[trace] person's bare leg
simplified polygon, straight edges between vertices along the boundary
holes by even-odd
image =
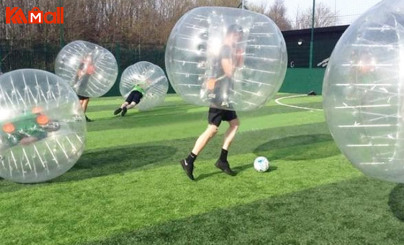
[[[229,122],[229,127],[224,136],[224,142],[222,147],[220,156],[215,165],[217,167],[223,171],[224,172],[232,176],[237,175],[235,174],[237,173],[232,170],[231,169],[227,159],[228,151],[229,148],[234,138],[239,126],[239,121],[238,119],[234,119]]]
[[[209,141],[209,140],[215,136],[218,130],[218,128],[216,125],[210,124],[209,124],[206,130],[200,135],[195,143],[194,148],[193,146],[192,152],[193,154],[198,155],[203,149]]]
[[[116,115],[117,115],[122,112],[123,108],[125,108],[129,103],[125,101],[120,107],[115,110],[113,114]]]
[[[80,100],[80,103],[82,108],[85,114],[86,111],[88,106],[89,100],[89,98],[85,99]],[[87,122],[91,122],[92,120],[88,118],[86,114],[85,115],[85,117]]]
[[[120,108],[126,107],[129,103],[125,101],[121,106]]]
[[[188,177],[192,180],[194,180],[193,172],[194,164],[194,160],[195,162],[197,156],[203,149],[212,137],[214,137],[218,130],[218,126],[211,124],[209,124],[207,128],[198,138],[191,152],[186,159],[181,160],[180,163]]]
[[[81,105],[83,109],[84,112],[86,112],[88,106],[89,100],[90,99],[84,99],[82,100],[81,101]]]
[[[137,105],[136,104],[136,103],[132,101],[130,104],[126,102],[125,101],[126,105],[122,107],[122,111],[121,116],[125,116],[127,112],[127,110],[132,108]]]
[[[229,127],[224,136],[224,141],[222,149],[227,150],[230,146],[234,138],[239,127],[239,121],[238,119],[234,119],[229,122]]]
[[[128,110],[129,109],[130,109],[136,106],[137,104],[135,102],[131,102],[130,104],[126,106]]]

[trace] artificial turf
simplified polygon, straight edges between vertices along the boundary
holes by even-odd
[[[197,159],[195,172],[196,182],[191,182],[184,174],[178,162],[189,153],[197,137],[206,128],[206,108],[185,104],[178,96],[170,95],[162,106],[146,112],[131,111],[124,117],[113,117],[112,112],[123,101],[118,97],[91,99],[87,115],[96,121],[87,124],[87,137],[86,150],[75,166],[63,175],[46,183],[27,185],[0,180],[0,244],[352,244],[404,244],[404,238],[404,186],[368,178],[354,168],[339,151],[329,134],[322,111],[311,111],[277,105],[273,101],[257,111],[238,113],[241,121],[240,129],[229,153],[229,161],[238,174],[235,178],[223,174],[213,165],[219,155],[225,125]],[[283,102],[313,108],[321,108],[321,95],[284,100]],[[252,162],[256,156],[266,156],[270,161],[270,172],[258,173],[253,168]]]

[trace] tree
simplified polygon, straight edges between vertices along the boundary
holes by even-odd
[[[249,4],[249,2],[246,3],[248,10],[259,13],[266,15],[268,12],[267,7],[266,9],[267,5],[267,4],[262,3],[262,2],[258,4]]]
[[[270,5],[269,11],[267,15],[268,16],[276,23],[280,30],[290,30],[291,28],[291,24],[290,20],[286,17],[286,12],[287,10],[284,4],[284,0],[275,0],[275,1],[271,7]]]
[[[258,5],[254,4],[248,4],[248,9],[252,11],[260,13],[266,15],[275,22],[275,23],[279,28],[281,30],[287,30],[291,29],[291,24],[290,20],[286,17],[286,12],[287,10],[284,4],[284,0],[275,0],[274,4],[268,8],[266,4],[262,3]]]
[[[336,25],[337,19],[337,17],[335,13],[331,11],[329,7],[324,4],[320,2],[320,3],[316,4],[315,9],[314,22],[314,26],[315,28],[319,27],[323,27]],[[303,13],[297,12],[295,22],[294,29],[304,29],[311,28],[312,26],[312,8],[307,8]]]

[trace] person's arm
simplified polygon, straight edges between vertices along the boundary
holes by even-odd
[[[244,62],[244,51],[241,49],[237,49],[236,52],[235,56],[235,60],[236,64],[235,65],[236,67],[240,67],[243,66]]]
[[[77,73],[78,78],[80,78],[86,73],[82,70],[78,70]]]
[[[95,72],[95,67],[94,63],[90,62],[87,66],[86,72],[85,73],[89,75],[93,75]]]
[[[222,51],[221,58],[221,65],[224,72],[224,75],[227,77],[232,77],[234,72],[235,66],[235,65],[233,62],[232,55],[232,51],[230,47],[228,46],[224,46]]]
[[[23,145],[27,145],[32,143],[38,141],[38,138],[37,138],[33,136],[26,136],[28,137],[23,137],[20,141],[19,143]]]
[[[81,62],[76,73],[75,83],[76,81],[77,83],[80,78],[81,80],[81,78],[84,74],[84,70],[83,72],[84,67],[84,63],[82,62]]]
[[[234,72],[235,67],[233,63],[232,59],[229,59],[225,58],[227,59],[222,59],[221,62],[222,67],[224,72],[227,77],[232,77]]]

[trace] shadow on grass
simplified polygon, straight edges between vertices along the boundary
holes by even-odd
[[[159,145],[150,146],[153,142],[143,145],[130,145],[123,147],[117,147],[85,152],[73,168],[61,176],[48,182],[33,184],[21,184],[6,180],[0,178],[0,193],[17,191],[22,189],[31,188],[39,188],[43,185],[51,183],[74,181],[130,171],[143,166],[157,164],[161,165],[168,164],[176,164],[190,152],[188,151],[195,141],[195,137],[189,137],[180,139],[155,142]],[[323,135],[323,140],[332,138],[324,133],[329,131],[325,123],[314,123],[310,124],[267,129],[240,133],[233,144],[229,155],[242,154],[254,152],[258,155],[263,155],[274,161],[273,156],[277,156],[277,159],[282,159],[299,152],[299,148],[302,144],[292,143],[291,139],[302,137],[299,133],[308,131],[318,133],[314,135]],[[213,165],[219,155],[222,144],[222,137],[214,137],[198,159],[207,160],[212,159],[212,168],[216,168]],[[286,140],[290,144],[277,145],[282,139],[275,139],[268,141],[268,137],[278,138],[282,135],[287,135]],[[235,167],[236,171],[240,172],[253,167],[252,158],[250,163],[239,167]],[[320,140],[320,144],[330,145],[335,148],[334,143]],[[282,147],[289,146],[296,146],[291,150]],[[271,146],[270,150],[265,150],[267,145]],[[272,149],[278,147],[275,153],[272,153]],[[200,175],[202,179],[209,177],[209,176]],[[314,144],[308,147],[315,148]],[[321,152],[316,152],[316,154],[321,154]],[[216,174],[220,173],[218,170]]]
[[[198,181],[211,177],[218,174],[226,174],[221,171],[222,170],[217,170],[217,171],[210,173],[206,174],[202,174],[196,177],[195,180]],[[240,173],[244,171],[253,167],[253,165],[251,164],[244,164],[246,165],[239,166],[232,168],[237,174],[236,176],[232,176],[235,177]],[[268,174],[276,170],[278,168],[275,166],[270,166],[269,170],[268,171],[263,173],[264,174]]]
[[[121,245],[138,244],[403,244],[404,240],[402,233],[403,227],[386,208],[385,197],[391,190],[391,183],[382,182],[363,177],[319,186],[313,188],[278,196],[269,196],[265,199],[229,208],[219,208],[210,212],[169,221],[151,226],[146,226],[136,230],[123,232],[102,240],[84,243],[88,245],[108,245],[117,244]]]
[[[336,146],[331,136],[327,134],[314,134],[310,135],[299,135],[286,137],[269,141],[257,147],[253,152],[257,155],[262,155],[266,157],[271,160],[281,159],[286,160],[296,160],[318,159],[325,158],[340,154],[339,150]]]
[[[400,221],[404,222],[404,184],[397,184],[393,189],[390,194],[388,204],[392,212]]]
[[[134,145],[125,147],[106,149],[96,151],[83,154],[82,156],[72,169],[71,169],[63,175],[49,182],[56,182],[75,181],[90,178],[126,172],[148,165],[156,163],[168,158],[176,153],[177,149],[173,147],[164,145],[144,146],[137,146]]]
[[[0,193],[5,192],[11,192],[23,189],[32,188],[39,188],[44,185],[48,185],[54,183],[76,181],[115,174],[123,174],[126,172],[149,165],[157,164],[165,164],[164,160],[169,159],[176,154],[177,149],[171,146],[163,145],[146,146],[132,145],[130,146],[105,149],[84,153],[74,166],[68,171],[62,175],[54,179],[45,182],[29,184],[16,183],[11,181],[0,178]]]
[[[108,130],[117,129],[133,128],[135,124],[137,128],[155,126],[165,126],[169,124],[173,124],[185,122],[198,121],[207,121],[208,108],[207,107],[200,111],[189,112],[190,109],[199,109],[201,108],[191,105],[186,104],[182,105],[177,105],[157,107],[149,111],[139,111],[129,110],[125,117],[113,116],[113,112],[116,108],[111,109],[111,117],[100,118],[88,125],[88,132],[105,130],[106,126],[106,122]],[[292,108],[287,108],[279,106],[267,106],[258,110],[250,112],[239,112],[240,119],[244,118],[251,117],[295,112],[300,112],[300,109]],[[303,104],[314,108],[315,103]],[[91,114],[89,114],[89,115],[91,119]]]
[[[136,108],[134,109],[128,110],[127,114],[123,117],[119,115],[113,115],[113,111],[118,107],[109,107],[110,113],[107,117],[99,118],[89,125],[88,131],[100,131],[105,130],[106,122],[108,130],[114,129],[118,129],[133,128],[134,124],[137,127],[144,127],[164,125],[173,124],[190,120],[198,120],[203,119],[207,112],[189,112],[189,109],[195,108],[190,105],[179,105],[175,106],[165,106],[157,107],[147,111],[140,111]],[[89,115],[91,116],[91,111],[90,111]]]
[[[89,106],[87,112],[93,113],[94,112],[110,111],[111,113],[120,106],[125,102],[123,101],[125,101],[123,97],[115,97],[117,98],[108,101],[108,103],[98,104],[97,102],[93,103],[94,102],[90,101]],[[181,110],[185,108],[189,108],[193,107],[192,105],[187,103],[183,101],[164,101],[164,103],[157,106],[151,109],[151,111],[160,111],[165,110],[170,107],[177,107]],[[106,99],[105,98],[104,96],[102,100]]]

